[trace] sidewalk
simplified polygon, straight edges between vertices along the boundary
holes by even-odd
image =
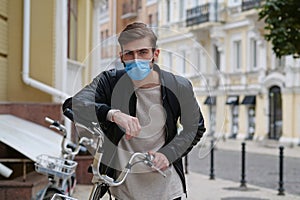
[[[222,138],[218,138],[215,142],[215,147],[216,149],[220,149],[236,151],[241,151],[242,145],[241,147],[242,142],[245,142],[245,146],[246,152],[256,153],[260,154],[271,155],[275,155],[275,156],[279,155],[279,146],[280,146],[277,141],[255,141],[249,140],[245,141],[240,139],[229,139],[223,140]],[[300,158],[300,146],[298,146],[288,147],[284,146],[284,156],[291,157]],[[204,146],[203,145],[207,147],[210,143],[211,138],[206,137],[202,142],[200,142],[196,147],[196,148],[200,148]]]
[[[300,200],[300,196],[296,196],[288,194],[281,196],[277,195],[278,191],[254,186],[246,184],[248,190],[244,191],[240,190],[239,183],[220,179],[213,180],[209,180],[209,177],[201,174],[190,172],[187,176],[188,200]],[[80,200],[87,200],[89,196],[92,186],[82,185],[77,185],[75,192],[74,197]],[[104,200],[110,199],[106,196]]]
[[[198,173],[190,172],[187,176],[186,174],[187,180],[188,200],[300,200],[300,196],[290,195],[292,194],[286,194],[282,196],[277,195],[278,191],[251,185],[247,184],[247,189],[243,190],[239,187],[241,183],[216,178],[215,180],[209,180],[209,177]],[[279,155],[279,150],[278,145],[273,143],[269,144],[253,141],[246,141],[246,151],[248,152],[265,154],[272,155]],[[230,140],[218,140],[215,144],[215,148],[219,149],[223,149],[237,151],[241,151],[241,146],[242,140]],[[80,200],[84,200],[88,199],[92,186],[78,185],[75,191],[74,197]],[[284,147],[284,156],[295,157],[300,158],[300,146],[296,146],[292,148],[288,147]],[[196,148],[200,148],[205,146],[210,145],[210,138],[206,138],[204,142],[199,144]],[[106,196],[104,200],[110,199]]]
[[[188,193],[188,200],[300,200],[300,196],[296,196],[287,194],[284,196],[278,196],[277,191],[250,185],[247,184],[247,190],[243,192],[240,188],[240,183],[220,179],[210,180],[209,181],[209,177],[201,174],[195,173],[191,173],[187,175]]]

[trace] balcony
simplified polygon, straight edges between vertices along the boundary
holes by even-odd
[[[239,0],[235,1],[229,1],[227,5],[228,9],[228,13],[231,14],[235,14],[243,12],[257,8],[261,6],[262,4],[262,0]]]
[[[203,5],[197,6],[195,7],[187,10],[186,13],[186,25],[187,27],[200,24],[209,21],[209,17],[210,13],[209,10],[210,4],[208,3]]]
[[[261,6],[261,0],[243,0],[242,3],[242,11],[246,11],[251,9],[256,8]]]
[[[132,0],[128,1],[124,3],[123,2],[122,10],[122,14],[121,18],[124,19],[131,19],[137,17],[137,12],[139,7],[138,2],[138,0]]]
[[[225,4],[223,3],[206,3],[187,10],[186,11],[186,25],[187,27],[197,25],[208,22],[218,22],[222,20],[223,20],[224,16],[223,16],[225,9]]]

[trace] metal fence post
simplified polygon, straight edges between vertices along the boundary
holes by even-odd
[[[279,182],[278,195],[285,195],[284,191],[284,187],[283,184],[284,186],[283,175],[283,161],[284,157],[283,152],[284,148],[285,147],[281,146],[279,148],[280,153],[279,156]]]
[[[245,175],[246,177],[245,172],[245,142],[243,142],[242,145],[242,151],[241,166],[241,179],[240,183],[241,183],[240,187],[245,187],[243,188],[247,187],[246,184]]]
[[[210,180],[214,180],[215,179],[214,170],[214,141],[212,138],[211,143],[211,149],[210,156],[211,154],[210,165]]]

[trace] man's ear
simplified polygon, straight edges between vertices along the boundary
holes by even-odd
[[[119,57],[121,61],[122,59],[122,52],[119,52]]]
[[[157,62],[158,61],[158,57],[160,53],[160,49],[155,49],[154,53],[154,57],[153,58],[154,62]]]

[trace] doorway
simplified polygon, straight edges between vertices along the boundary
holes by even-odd
[[[269,116],[269,139],[277,140],[281,137],[282,133],[282,100],[280,87],[276,86],[272,86],[269,91]]]

